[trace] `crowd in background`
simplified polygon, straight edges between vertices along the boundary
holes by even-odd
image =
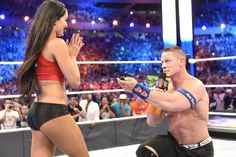
[[[136,60],[141,61],[156,60],[160,60],[161,51],[163,48],[163,44],[161,36],[156,33],[141,33],[133,32],[129,33],[97,31],[82,31],[79,33],[84,37],[85,45],[81,50],[81,52],[77,60],[80,61],[132,61]],[[120,88],[115,79],[120,76],[135,76],[133,77],[144,76],[146,82],[150,81],[147,77],[151,75],[157,76],[160,69],[160,64],[147,64],[143,63],[141,64],[106,64],[102,65],[98,64],[84,64],[80,65],[82,83],[79,89],[73,89],[68,86],[68,91],[95,90],[116,89]],[[236,66],[236,60],[231,60],[203,62],[196,63],[196,76],[202,80],[204,84],[236,84],[235,70]],[[215,57],[232,56],[236,47],[235,42],[236,38],[232,35],[227,35],[223,36],[195,36],[195,58],[208,58]],[[0,55],[0,61],[22,61],[24,53],[25,45],[26,29],[20,28],[7,27],[0,30],[0,34],[5,39],[0,41],[0,47],[2,47]],[[0,65],[0,91],[1,95],[19,94],[17,83],[14,72],[19,65]],[[210,93],[216,93],[217,89],[213,88],[209,88]],[[70,36],[71,32],[76,30],[68,30],[66,33],[66,37]],[[222,93],[227,94],[226,89],[222,88]],[[234,96],[236,91],[233,87],[232,91]],[[222,107],[216,109],[223,109]]]
[[[70,115],[71,114],[76,122],[91,121],[96,121],[104,119],[124,117],[135,115],[145,115],[149,104],[138,98],[136,96],[120,92],[115,93],[98,93],[92,94],[72,95],[68,95],[68,103],[67,107]],[[22,103],[19,99],[16,98],[12,99],[8,98],[2,100],[2,104],[0,106],[0,129],[4,130],[7,129],[22,128],[28,126],[27,122],[27,118],[30,106]],[[97,125],[95,123],[91,123],[91,129]]]
[[[84,38],[85,45],[82,49],[77,59],[79,61],[130,61],[139,60],[143,61],[152,60],[159,60],[160,56],[160,52],[163,47],[160,35],[153,33],[134,33],[124,34],[117,32],[101,32],[85,31],[80,33]],[[125,65],[115,64],[102,65],[96,64],[84,64],[80,65],[80,69],[83,83],[79,90],[100,89],[112,89],[117,88],[116,78],[121,75],[130,75],[135,76],[141,73],[148,74],[158,74],[155,72],[159,71],[160,67],[154,64],[150,65],[151,64],[123,64]],[[26,30],[19,28],[11,28],[7,27],[7,28],[0,29],[0,35],[5,37],[0,42],[0,47],[5,47],[1,50],[0,57],[0,61],[5,62],[18,61],[22,61],[23,59],[25,47],[25,38]],[[17,87],[14,85],[17,83],[14,72],[19,65],[0,65],[0,94],[17,94],[18,92]],[[66,34],[68,36],[75,30],[69,30]]]
[[[145,115],[150,104],[144,101],[132,94],[128,94],[123,92],[117,92],[113,93],[109,92],[110,93],[101,93],[73,95],[68,95],[68,103],[67,107],[69,112],[73,117],[76,122],[82,122],[87,121],[91,122],[90,127],[91,129],[96,127],[96,121],[107,119],[125,117],[134,116]],[[5,99],[1,99],[0,112],[0,130],[19,128],[27,127],[28,123],[27,118],[30,106],[22,103],[16,98],[7,98]],[[210,101],[209,106],[210,110],[225,110],[232,111],[236,108],[236,104],[234,94],[232,88],[222,89],[224,88],[217,88],[214,90],[208,90]]]
[[[72,2],[65,0],[60,0],[65,4],[68,9],[69,13],[69,20],[74,19],[80,22],[89,23],[93,21],[104,24],[111,24],[114,19],[118,20],[120,25],[128,25],[131,21],[137,24],[137,25],[141,25],[145,26],[147,22],[154,26],[160,26],[161,20],[160,3],[156,8],[152,6],[153,9],[149,10],[141,5],[139,8],[131,10],[134,14],[130,14],[130,10],[126,8],[132,7],[135,3],[128,3],[119,5],[118,3],[112,5],[112,3],[107,7],[94,1],[89,0],[81,1],[80,3]],[[32,18],[37,9],[41,2],[42,1],[22,0],[12,0],[11,3],[3,3],[0,6],[0,10],[5,13],[8,18],[21,18],[27,15]],[[152,4],[155,5],[157,4]]]
[[[150,9],[142,7],[137,8],[133,7],[134,4],[125,4],[119,6],[111,3],[110,6],[105,6],[101,4],[88,0],[79,3],[75,3],[64,0],[60,0],[65,3],[69,11],[69,19],[75,19],[81,22],[89,22],[94,21],[100,23],[107,23],[111,24],[114,19],[118,20],[122,25],[126,25],[132,22],[136,23],[138,25],[144,25],[148,22],[153,26],[161,26],[161,4],[154,4],[158,5]],[[195,27],[201,27],[204,25],[211,27],[220,26],[221,23],[224,23],[228,25],[235,25],[236,23],[234,15],[236,11],[235,7],[236,5],[235,0],[193,0],[194,17],[194,23]],[[41,1],[23,0],[12,0],[11,3],[3,3],[0,6],[0,10],[5,13],[6,16],[10,18],[21,18],[27,15],[32,18]],[[130,14],[130,11],[133,11],[133,14]]]
[[[236,22],[234,15],[236,11],[236,7],[235,9],[236,4],[235,0],[223,2],[220,1],[218,4],[216,0],[209,1],[211,0],[205,0],[201,2],[203,3],[199,3],[199,1],[193,1],[194,3],[194,23],[195,27],[201,27],[204,25],[208,27],[219,27],[221,23],[225,23],[227,25],[235,26]]]

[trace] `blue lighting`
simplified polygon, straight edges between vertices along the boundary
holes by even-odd
[[[206,30],[207,29],[206,26],[202,26],[202,30]]]
[[[132,27],[134,27],[134,23],[132,21],[129,26]]]
[[[5,19],[5,15],[3,14],[1,14],[0,17],[1,20],[4,20]]]
[[[94,25],[97,23],[93,20],[92,22],[91,20],[91,24]]]
[[[226,26],[223,22],[220,26],[221,30],[225,29]]]

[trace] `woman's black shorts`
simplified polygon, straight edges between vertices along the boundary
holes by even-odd
[[[58,117],[63,116],[69,114],[68,109],[67,111],[67,106],[62,104],[47,103],[43,102],[36,102],[32,104],[29,110],[28,119],[28,125],[29,125],[31,129],[36,130],[40,130],[40,127],[45,123],[48,121]]]

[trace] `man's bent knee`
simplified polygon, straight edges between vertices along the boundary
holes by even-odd
[[[152,147],[144,145],[140,145],[136,152],[136,156],[139,157],[158,157],[158,154],[157,153]]]

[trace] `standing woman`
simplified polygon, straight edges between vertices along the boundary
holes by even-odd
[[[105,119],[114,118],[116,117],[112,110],[111,110],[109,102],[107,96],[103,96],[101,100],[100,115],[100,119]]]
[[[55,0],[46,0],[39,7],[33,21],[28,35],[26,51],[24,61],[22,65],[16,73],[19,80],[21,93],[21,99],[27,104],[33,103],[31,106],[28,117],[28,123],[32,130],[32,134],[31,157],[54,157],[55,148],[57,147],[70,157],[88,157],[88,151],[83,137],[79,127],[75,122],[73,118],[67,111],[67,97],[65,87],[65,79],[72,88],[78,88],[80,84],[80,72],[76,62],[76,58],[83,44],[82,39],[78,34],[73,34],[71,38],[70,42],[66,42],[62,39],[58,38],[64,35],[64,29],[69,26],[67,24],[68,13],[63,3]],[[32,94],[37,94],[37,100],[33,101]]]

